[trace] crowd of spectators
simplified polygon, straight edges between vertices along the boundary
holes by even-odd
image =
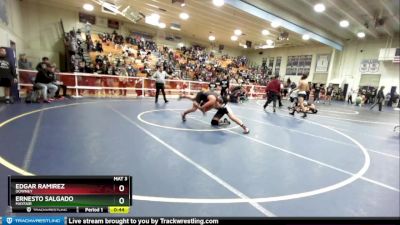
[[[252,84],[265,85],[267,77],[265,71],[260,67],[248,68],[248,60],[247,56],[231,57],[224,55],[217,57],[213,51],[208,51],[200,46],[184,46],[179,49],[171,49],[165,46],[158,46],[153,40],[145,38],[139,35],[133,35],[124,37],[116,32],[111,33],[90,34],[86,34],[86,40],[82,38],[81,32],[78,30],[77,32],[71,31],[67,37],[69,49],[72,56],[73,67],[71,72],[91,73],[113,75],[126,75],[131,77],[140,76],[150,77],[158,66],[162,66],[164,70],[174,79],[180,79],[209,82],[217,80],[221,80],[224,75],[228,75],[232,84]],[[87,47],[87,51],[91,53],[93,59],[89,62],[85,61],[83,55],[85,44]],[[104,50],[106,47],[114,51],[107,52]],[[80,57],[77,61],[76,52]]]

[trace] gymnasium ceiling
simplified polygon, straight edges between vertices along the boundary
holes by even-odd
[[[129,9],[147,16],[153,13],[160,14],[160,21],[167,25],[165,29],[146,24],[143,18],[136,25],[154,28],[154,34],[159,33],[190,37],[207,43],[210,33],[216,37],[215,45],[222,44],[226,46],[238,47],[239,43],[245,44],[246,40],[252,41],[252,47],[263,44],[269,39],[275,41],[275,47],[309,46],[319,44],[316,40],[311,39],[307,41],[302,40],[302,35],[281,27],[272,29],[270,22],[250,14],[226,2],[221,8],[213,5],[211,0],[185,0],[186,5],[182,8],[179,2],[172,4],[172,0],[106,0],[120,6],[120,11],[130,5]],[[366,34],[366,39],[374,39],[398,36],[400,27],[399,19],[400,1],[396,0],[240,0],[242,2],[272,14],[315,34],[339,44],[343,44],[347,41],[357,39],[357,32],[362,31]],[[41,4],[61,7],[83,12],[82,5],[87,2],[94,5],[96,9],[91,13],[102,17],[116,18],[125,22],[134,24],[122,16],[106,14],[101,11],[101,7],[92,0],[23,0]],[[316,13],[313,8],[316,3],[323,3],[327,9],[322,13]],[[240,29],[243,33],[235,43],[230,39],[235,29]],[[284,30],[289,33],[289,40],[281,41],[276,40]],[[339,20],[347,19],[351,25],[346,28],[339,27]],[[170,30],[170,23],[178,23],[181,27],[181,31]],[[181,12],[189,13],[189,19],[183,20],[178,17]],[[265,36],[260,33],[264,28],[271,33]]]

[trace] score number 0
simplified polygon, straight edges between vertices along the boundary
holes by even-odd
[[[124,192],[125,188],[125,186],[123,185],[119,185],[118,189],[120,192]],[[119,202],[122,206],[125,202],[125,199],[122,197],[119,198]]]

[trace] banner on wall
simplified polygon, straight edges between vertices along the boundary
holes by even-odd
[[[370,61],[369,72],[372,73],[377,73],[379,72],[380,62],[379,63],[378,59],[373,59],[371,60]]]
[[[365,59],[363,60],[362,60],[360,65],[360,69],[359,69],[362,74],[369,73],[379,73],[380,61],[379,63],[378,59]]]
[[[277,57],[276,60],[275,69],[275,73],[273,74],[277,75],[280,75],[280,69],[281,61],[282,57]]]
[[[312,55],[302,55],[300,56],[288,56],[286,71],[286,75],[298,75],[309,74],[310,72],[312,59]]]
[[[327,73],[329,68],[330,56],[329,54],[320,54],[322,55],[317,55],[317,59],[315,71],[317,73]]]
[[[369,60],[362,60],[360,67],[360,71],[361,73],[365,73],[369,71]]]
[[[272,75],[274,62],[274,57],[270,57],[268,63],[268,70],[267,74],[270,75]]]
[[[108,28],[114,29],[118,30],[120,25],[119,22],[119,21],[108,19]]]
[[[79,13],[79,22],[84,23],[90,23],[91,25],[95,25],[96,23],[96,17],[93,15],[88,14],[80,12]]]

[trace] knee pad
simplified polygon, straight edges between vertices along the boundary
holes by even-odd
[[[214,126],[218,126],[219,125],[219,121],[217,120],[213,120],[215,119],[211,120],[211,125]]]

